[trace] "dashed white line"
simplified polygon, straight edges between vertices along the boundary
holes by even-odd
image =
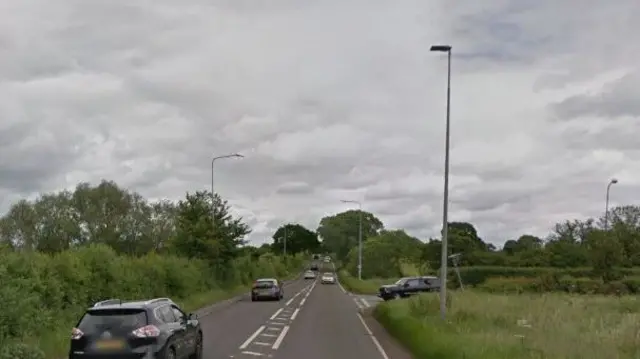
[[[300,306],[303,306],[306,300],[306,297],[302,299],[300,303]]]
[[[265,330],[266,327],[264,325],[260,327],[238,348],[243,349],[247,348],[252,341]]]
[[[370,304],[366,300],[365,298],[360,298],[360,300],[364,305],[364,306],[368,308],[369,306],[370,308]]]
[[[290,319],[291,321],[295,320],[295,319],[297,316],[299,312],[300,308],[296,308],[292,315]]]
[[[385,351],[366,323],[363,317],[358,313],[357,315],[364,327],[366,331],[372,340],[378,351],[384,359],[389,359],[389,358]]]
[[[270,320],[274,320],[283,310],[283,308],[281,308],[277,310],[270,318]]]
[[[274,343],[272,347],[274,350],[278,349],[287,333],[289,329],[289,326],[285,326],[279,336]],[[389,358],[384,358],[387,359]]]

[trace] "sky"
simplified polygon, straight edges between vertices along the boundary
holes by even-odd
[[[267,243],[278,225],[297,221],[314,230],[322,217],[355,207],[340,200],[356,200],[391,228],[402,228],[421,239],[438,237],[442,223],[447,55],[428,51],[432,44],[452,45],[451,114],[450,221],[471,221],[485,241],[499,244],[525,233],[546,236],[557,221],[601,215],[604,211],[606,187],[612,177],[620,181],[611,188],[611,206],[637,203],[640,190],[640,42],[631,40],[640,30],[640,7],[636,0],[596,1],[509,0],[459,1],[411,0],[269,0],[93,0],[5,0],[0,3],[0,211],[6,211],[16,200],[107,178],[150,199],[181,199],[186,191],[207,190],[211,184],[211,158],[238,152],[245,158],[215,161],[214,188],[254,230],[248,239],[254,244]]]

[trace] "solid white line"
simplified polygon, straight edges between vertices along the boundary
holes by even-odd
[[[363,325],[365,329],[371,338],[378,351],[384,359],[389,359],[389,358],[384,349],[381,345],[368,326],[361,315],[358,312],[358,317]]]
[[[249,346],[249,345],[257,336],[261,334],[261,332],[265,330],[265,326],[264,325],[260,327],[238,348],[240,349],[244,349]]]
[[[295,319],[299,312],[300,308],[296,308],[292,315],[290,319],[291,321],[295,320]]]
[[[283,308],[281,308],[277,310],[270,318],[270,320],[273,320],[274,319],[282,312]]]
[[[278,349],[282,342],[289,329],[289,326],[285,326],[280,334],[281,335],[277,338],[272,347],[274,350]],[[387,358],[386,358],[384,359],[389,359]]]

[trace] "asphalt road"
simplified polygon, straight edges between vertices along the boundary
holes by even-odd
[[[254,358],[287,359],[299,359],[304,357],[310,359],[351,359],[356,358],[379,359],[410,359],[391,338],[378,338],[387,335],[368,318],[363,318],[364,308],[358,305],[356,298],[345,292],[339,284],[322,284],[317,280],[302,280],[293,281],[285,289],[285,298],[279,302],[252,302],[248,299],[229,305],[201,318],[204,337],[204,359],[234,358],[239,359]]]

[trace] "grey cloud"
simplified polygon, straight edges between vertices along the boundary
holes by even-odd
[[[637,116],[637,73],[603,89],[599,97],[576,97],[582,87],[597,88],[602,76],[635,68],[640,46],[632,41],[619,46],[619,39],[637,31],[637,1],[585,1],[577,12],[574,4],[543,1],[440,2],[412,0],[395,3],[366,0],[309,2],[290,0],[258,4],[249,1],[197,0],[186,4],[160,0],[142,6],[113,0],[88,3],[72,0],[56,2],[9,0],[11,14],[0,14],[0,186],[3,203],[38,192],[72,187],[79,181],[112,180],[152,198],[181,198],[185,192],[210,188],[212,155],[241,152],[246,158],[215,163],[215,187],[255,229],[250,239],[262,244],[280,224],[296,220],[314,229],[322,216],[346,209],[340,198],[358,198],[392,228],[403,227],[423,239],[438,236],[441,223],[445,60],[429,52],[429,44],[448,40],[455,48],[452,96],[451,220],[472,220],[484,238],[501,242],[524,231],[543,236],[557,218],[567,215],[597,215],[602,208],[603,185],[612,176],[620,176],[621,184],[614,189],[615,200],[632,197],[640,187],[634,140],[638,127],[634,121],[609,121],[618,116]],[[606,126],[583,117],[603,116]],[[549,121],[555,116],[577,121]]]
[[[640,96],[640,72],[636,72],[627,75],[604,88],[601,93],[573,96],[557,104],[552,108],[560,119],[575,119],[584,116],[595,116],[609,118],[614,118],[624,116],[640,117],[640,103],[638,99]]]

